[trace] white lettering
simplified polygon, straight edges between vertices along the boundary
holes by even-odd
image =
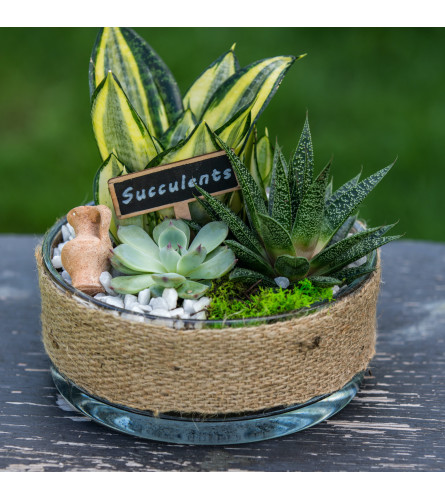
[[[202,175],[201,176],[199,181],[199,185],[203,185],[205,180],[205,184],[208,184],[209,180],[209,176],[208,174],[204,174]]]
[[[185,175],[182,175],[182,179],[181,188],[183,191],[186,187],[185,183],[186,177]]]
[[[178,182],[177,180],[174,184],[173,186],[172,183],[169,183],[169,191],[172,193],[178,191],[179,187],[178,189]]]
[[[161,195],[165,194],[166,191],[165,186],[166,186],[165,184],[161,184],[158,189],[159,195]]]
[[[124,204],[128,204],[132,201],[133,197],[133,193],[132,195],[133,188],[131,187],[126,188],[122,194],[122,196],[126,199],[122,199]]]
[[[231,178],[232,174],[231,170],[232,169],[228,168],[226,169],[225,169],[223,173],[224,177],[225,180],[226,178],[226,180]]]
[[[140,201],[146,198],[145,188],[144,190],[143,188],[142,192],[138,191],[136,191],[136,197],[137,201]]]
[[[188,182],[188,186],[189,188],[193,188],[195,186],[196,182],[196,178],[194,177],[192,177]]]
[[[148,194],[150,198],[155,196],[156,194],[156,189],[153,185],[148,191]]]
[[[214,169],[212,173],[212,177],[215,182],[220,180],[221,176],[221,172],[219,170],[215,169]]]

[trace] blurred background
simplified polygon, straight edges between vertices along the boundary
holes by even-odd
[[[295,63],[258,122],[260,130],[267,126],[273,138],[278,137],[287,157],[296,143],[308,108],[318,171],[333,157],[334,188],[354,176],[363,165],[363,175],[368,175],[398,159],[394,168],[364,203],[360,215],[372,226],[400,220],[398,232],[406,233],[406,238],[445,241],[444,203],[445,96],[444,29],[242,28],[138,28],[137,30],[161,56],[175,75],[183,94],[206,66],[237,42],[236,52],[241,65],[270,56],[308,53],[307,57]],[[0,28],[0,211],[0,232],[17,233],[42,233],[71,208],[92,200],[92,178],[101,162],[91,127],[88,85],[88,61],[98,30],[89,28]]]

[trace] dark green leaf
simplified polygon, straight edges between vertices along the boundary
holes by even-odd
[[[308,119],[308,114],[306,117],[302,133],[300,137],[298,145],[292,158],[289,167],[289,183],[291,191],[292,207],[293,214],[295,214],[299,205],[303,199],[306,192],[313,181],[314,159],[313,148]]]
[[[314,285],[321,288],[329,288],[334,286],[337,285],[337,286],[342,284],[342,281],[336,278],[327,276],[311,276],[307,278],[312,282],[313,286]]]
[[[321,242],[325,245],[350,215],[356,211],[358,207],[362,202],[374,188],[389,171],[394,163],[379,171],[360,182],[339,196],[336,201],[330,204],[326,207],[325,216],[321,234]]]
[[[237,267],[229,274],[229,279],[236,281],[241,281],[248,285],[257,283],[261,286],[276,287],[275,281],[260,273],[247,269]]]
[[[317,251],[320,232],[323,222],[326,186],[328,181],[330,168],[330,163],[327,165],[308,189],[300,203],[292,231],[292,241],[297,254],[309,258]]]
[[[275,150],[270,187],[268,211],[270,216],[277,221],[289,232],[292,230],[292,213],[289,186],[285,164],[284,163],[285,161],[280,148],[277,143]]]
[[[225,205],[197,185],[196,188],[204,198],[204,199],[197,198],[198,202],[204,207],[215,220],[220,220],[226,223],[234,236],[252,251],[265,257],[265,253],[260,242],[254,234],[239,217],[235,214]]]
[[[309,269],[309,263],[307,259],[303,257],[298,257],[286,255],[282,255],[277,258],[275,265],[275,270],[277,275],[286,277],[293,281],[299,280],[303,278],[307,273]]]
[[[358,184],[361,174],[360,172],[359,174],[352,179],[347,182],[338,189],[333,193],[331,194],[327,200],[326,205],[330,205],[330,204],[335,202],[339,197],[345,193],[350,189]]]
[[[286,229],[277,221],[266,215],[262,214],[258,214],[258,219],[260,227],[259,230],[259,235],[263,242],[268,254],[275,259],[279,256],[284,254],[295,255],[295,253],[290,235]]]
[[[232,249],[241,264],[251,269],[266,275],[270,276],[274,276],[274,270],[270,264],[266,260],[259,256],[256,252],[252,252],[250,249],[236,241],[232,240],[226,240],[225,243],[228,247]]]

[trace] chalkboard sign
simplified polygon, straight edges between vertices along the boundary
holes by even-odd
[[[116,214],[119,220],[169,207],[174,207],[176,217],[190,219],[190,214],[188,203],[195,200],[194,195],[200,194],[195,187],[197,185],[213,195],[223,194],[240,189],[235,173],[225,152],[221,151],[185,160],[114,178],[109,180],[109,188]]]

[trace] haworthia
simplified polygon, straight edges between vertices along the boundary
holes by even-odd
[[[292,230],[292,212],[290,190],[287,175],[280,148],[277,146],[275,149],[271,179],[268,209],[270,216],[277,221],[289,232]]]
[[[259,256],[256,252],[252,252],[250,249],[238,242],[233,240],[226,240],[225,243],[228,247],[232,249],[236,256],[242,264],[247,265],[249,268],[267,275],[274,274],[274,271],[272,267],[266,260]]]
[[[182,101],[178,86],[168,67],[150,46],[139,35],[129,28],[104,28],[99,31],[90,61],[90,94],[92,95],[109,71],[113,72],[121,83],[130,101],[150,132],[158,137],[175,121],[182,111]]]
[[[304,126],[298,144],[289,166],[289,181],[293,206],[292,205],[292,210],[295,215],[297,209],[313,180],[314,160],[313,147],[307,114]]]
[[[326,244],[343,223],[351,214],[355,212],[357,208],[361,203],[389,171],[395,163],[393,163],[358,183],[342,194],[333,202],[326,207],[325,213],[325,217],[321,233],[321,242]]]
[[[144,169],[148,162],[158,154],[157,148],[148,130],[128,100],[116,77],[109,72],[93,94],[91,111],[93,128],[101,155],[103,159],[107,158],[111,153],[115,153],[119,160],[124,163],[129,171],[138,171]]]
[[[326,185],[327,185],[330,168],[330,162],[323,170],[312,184],[307,190],[299,205],[292,232],[292,241],[298,254],[310,258],[313,253],[317,251],[317,245],[323,221]]]
[[[225,53],[209,65],[199,77],[194,82],[184,97],[183,102],[185,108],[190,108],[197,118],[200,119],[204,110],[215,92],[228,78],[234,74],[239,67],[237,59],[234,52],[235,43],[229,51]]]

